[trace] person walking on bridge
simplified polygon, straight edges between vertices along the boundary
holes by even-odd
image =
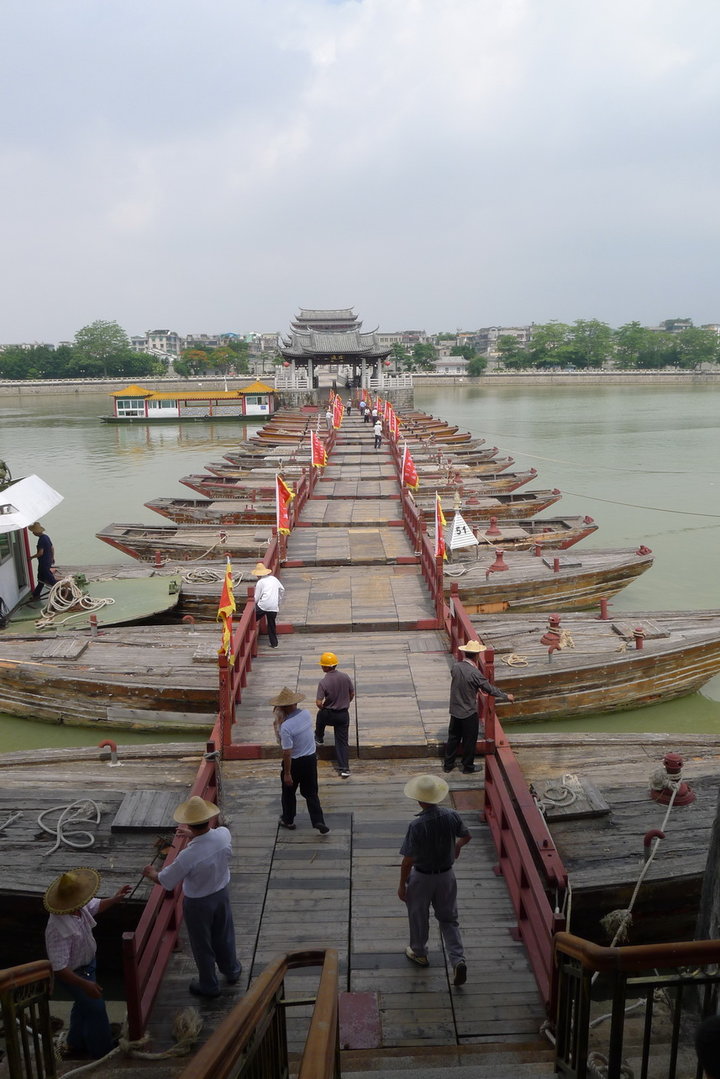
[[[280,605],[285,593],[284,586],[265,564],[258,561],[252,575],[258,578],[254,593],[256,621],[266,620],[269,645],[275,649],[278,645],[278,640],[276,628],[276,620]]]
[[[431,904],[438,922],[445,949],[453,969],[453,985],[462,986],[467,978],[467,968],[457,909],[457,884],[453,866],[462,849],[472,837],[458,812],[438,805],[450,791],[447,782],[440,777],[424,774],[412,778],[404,787],[404,796],[418,801],[422,811],[410,824],[400,851],[402,857],[398,897],[406,904],[411,942],[405,951],[406,957],[418,966],[428,967],[429,912]]]
[[[485,648],[477,641],[470,641],[458,648],[464,655],[462,659],[454,663],[451,672],[451,684],[449,705],[450,721],[443,766],[444,772],[451,772],[455,765],[455,758],[459,747],[462,752],[462,771],[467,774],[475,772],[474,760],[479,730],[479,720],[476,695],[480,691],[501,701],[514,702],[514,695],[505,693],[487,680],[478,667],[480,654]]]
[[[348,751],[349,737],[349,706],[355,695],[353,682],[348,675],[337,670],[338,658],[333,652],[324,652],[321,656],[319,662],[324,674],[317,687],[316,704],[318,709],[315,726],[315,741],[317,745],[323,745],[326,726],[332,726],[334,730],[336,755],[339,774],[343,778],[348,778],[350,774]]]
[[[198,796],[193,796],[176,808],[173,817],[180,825],[179,834],[191,837],[189,842],[170,864],[158,871],[151,864],[144,867],[142,875],[171,892],[182,881],[183,891],[183,911],[191,948],[198,972],[198,979],[190,982],[189,991],[196,996],[214,998],[221,993],[216,968],[220,970],[229,985],[237,984],[243,968],[237,957],[234,928],[229,890],[232,843],[229,830],[225,826],[211,827],[211,823],[221,812],[216,805]]]
[[[307,806],[312,826],[325,836],[330,830],[325,821],[318,793],[317,761],[312,718],[309,711],[298,708],[299,702],[305,699],[303,695],[284,687],[270,702],[275,711],[274,728],[282,750],[281,787],[281,800],[282,814],[278,822],[281,828],[296,830],[295,818],[297,809],[296,793],[298,786]]]

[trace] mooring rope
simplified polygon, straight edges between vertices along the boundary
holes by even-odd
[[[101,814],[97,803],[90,799],[81,799],[65,805],[60,804],[49,808],[41,812],[37,818],[37,823],[43,831],[56,837],[56,842],[49,850],[45,851],[43,856],[49,856],[63,844],[74,849],[84,849],[94,845],[95,837],[91,832],[81,829],[73,829],[68,826],[85,825],[95,825],[99,824]],[[60,814],[55,827],[50,827],[44,823],[44,818],[49,814],[60,810]]]
[[[112,597],[90,597],[79,585],[76,577],[69,575],[56,582],[52,587],[49,593],[46,605],[36,622],[37,628],[42,629],[52,625],[62,625],[80,611],[95,612],[116,602]],[[59,619],[57,615],[69,612],[65,618]]]

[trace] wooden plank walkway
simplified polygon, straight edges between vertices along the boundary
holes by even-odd
[[[347,783],[334,779],[327,764],[320,765],[320,795],[331,832],[323,838],[313,829],[303,809],[298,813],[296,833],[278,829],[280,782],[276,763],[227,762],[223,767],[224,803],[234,839],[233,907],[239,951],[244,970],[240,987],[225,987],[219,999],[198,1004],[210,1030],[272,958],[285,950],[320,945],[339,949],[342,992],[373,994],[379,1017],[382,1047],[474,1044],[502,1040],[533,1041],[545,1014],[522,945],[512,940],[513,914],[503,881],[492,872],[494,857],[490,834],[475,810],[462,813],[474,837],[457,862],[460,916],[468,960],[468,983],[460,991],[450,987],[452,973],[447,964],[436,924],[431,925],[430,950],[431,966],[423,971],[404,958],[408,924],[404,907],[396,895],[399,872],[399,846],[417,807],[402,795],[403,784],[418,768],[407,762],[374,762],[371,769]],[[178,1009],[191,1002],[186,986],[195,971],[185,939],[166,977],[152,1024],[154,1036],[162,1042]],[[296,1050],[303,1044],[309,1008],[289,1012],[289,1035]],[[313,973],[293,972],[286,983],[288,997],[315,991]],[[477,778],[457,776],[452,785],[460,790],[478,786]]]

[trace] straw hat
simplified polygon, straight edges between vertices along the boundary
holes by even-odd
[[[269,701],[271,706],[291,706],[305,699],[305,696],[284,686],[279,694]]]
[[[197,825],[206,823],[221,812],[215,804],[197,796],[193,796],[179,805],[173,813],[173,819],[177,822],[182,824]]]
[[[458,646],[458,650],[471,654],[478,654],[486,650],[485,646],[476,641],[469,641],[464,645]]]
[[[96,895],[100,885],[100,875],[96,870],[84,867],[66,872],[57,877],[47,889],[43,901],[45,909],[52,914],[69,914],[81,908]]]
[[[256,565],[252,575],[258,577],[270,575],[273,571],[261,562],[258,562]]]
[[[416,801],[434,804],[441,802],[446,796],[449,790],[448,783],[441,778],[428,774],[423,774],[413,778],[407,782],[404,788],[404,795]]]

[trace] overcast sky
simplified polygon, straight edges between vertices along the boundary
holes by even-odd
[[[129,334],[163,327],[182,333],[285,330],[298,308],[354,306],[366,328],[448,330],[594,317],[613,324],[685,316],[698,323],[720,321],[717,268],[720,225],[720,3],[712,0],[0,0],[0,342],[70,340],[79,328],[97,319],[117,320]]]

